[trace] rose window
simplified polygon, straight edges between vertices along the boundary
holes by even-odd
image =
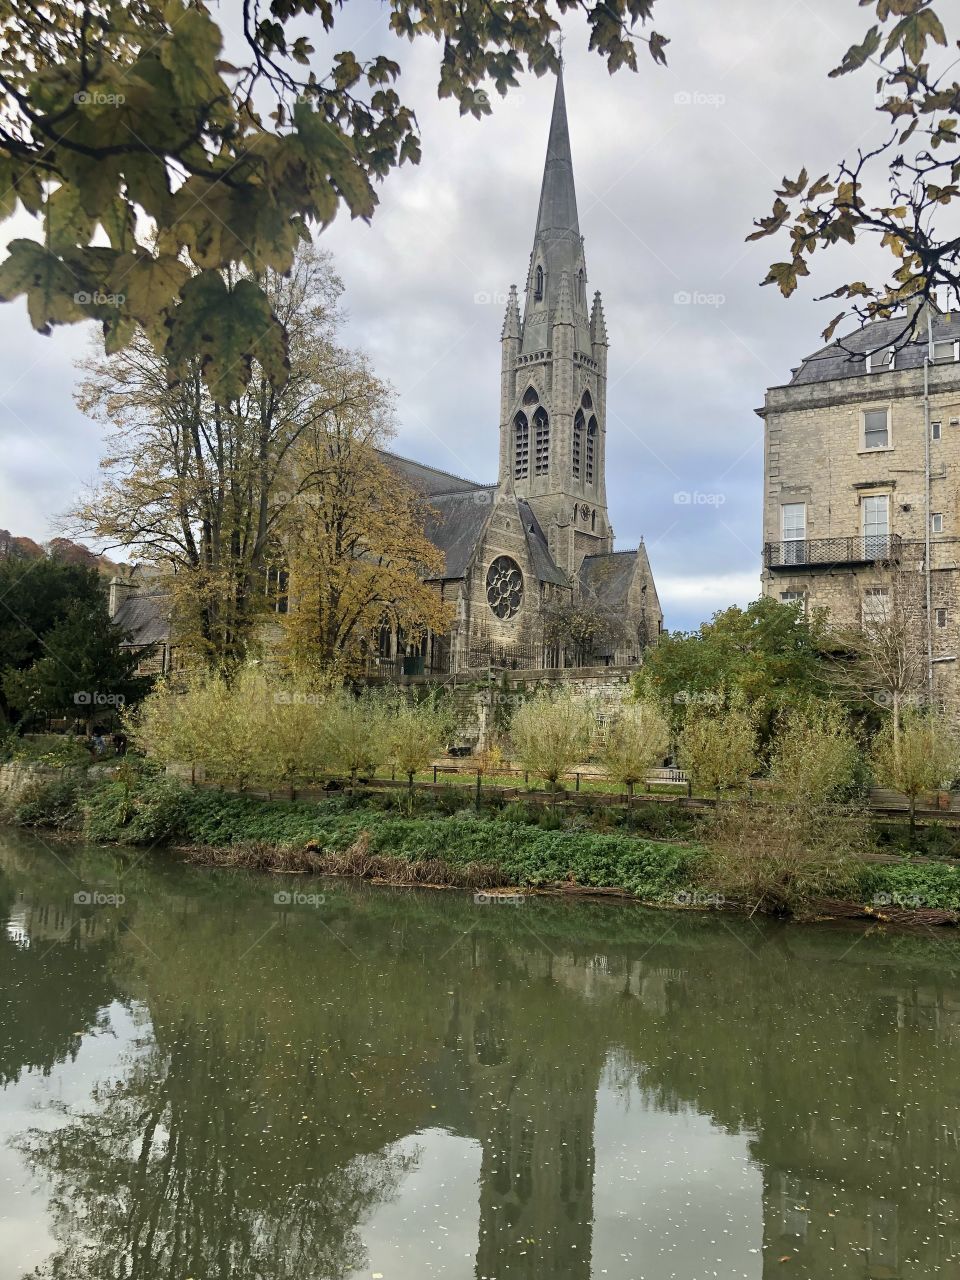
[[[512,618],[520,608],[523,592],[523,582],[521,570],[514,560],[506,556],[499,556],[491,564],[486,577],[486,589],[488,602],[495,615],[502,620]]]

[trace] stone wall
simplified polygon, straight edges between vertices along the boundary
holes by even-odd
[[[453,703],[460,727],[456,745],[469,747],[474,751],[482,750],[505,728],[516,705],[540,689],[571,689],[594,703],[599,718],[612,716],[630,691],[630,681],[636,673],[636,667],[584,667],[504,672],[490,680],[477,680],[454,684],[447,680],[422,677],[406,681],[404,687],[411,690],[443,687]]]

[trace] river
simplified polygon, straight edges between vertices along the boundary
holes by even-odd
[[[953,932],[915,934],[860,927],[799,927],[708,912],[673,913],[544,898],[492,903],[461,892],[404,891],[348,882],[216,871],[182,865],[168,855],[71,846],[0,830],[0,1276],[113,1280],[589,1280],[960,1276],[960,943]]]

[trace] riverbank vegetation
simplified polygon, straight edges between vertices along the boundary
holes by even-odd
[[[2,819],[100,843],[180,847],[190,858],[216,865],[263,870],[353,875],[390,883],[588,893],[616,892],[653,905],[728,907],[802,916],[937,913],[944,921],[960,911],[960,869],[955,861],[865,861],[852,813],[834,818],[824,806],[811,806],[802,823],[775,798],[724,805],[707,818],[640,799],[630,806],[570,812],[555,807],[487,799],[479,810],[460,793],[408,796],[406,792],[336,791],[315,802],[269,799],[181,783],[150,766],[129,761],[110,774],[67,771],[53,779],[36,782],[0,810]],[[753,880],[743,875],[759,849],[768,849]],[[672,827],[662,829],[666,809]],[[776,833],[797,829],[796,838]]]

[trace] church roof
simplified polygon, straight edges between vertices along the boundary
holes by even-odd
[[[584,557],[579,576],[581,586],[602,606],[615,606],[626,599],[638,562],[639,550],[613,552]]]
[[[518,504],[533,568],[539,581],[567,587],[571,585],[568,577],[555,563],[549,551],[547,541],[535,514],[527,501],[519,498]]]
[[[427,537],[445,556],[444,579],[457,579],[465,576],[476,547],[485,527],[494,502],[496,486],[476,486],[472,490],[432,494],[429,498],[430,507],[436,514],[429,518],[425,530]]]
[[[473,492],[489,487],[382,449],[377,451],[384,462],[401,476],[405,481],[422,494],[429,497],[439,494],[459,492]]]

